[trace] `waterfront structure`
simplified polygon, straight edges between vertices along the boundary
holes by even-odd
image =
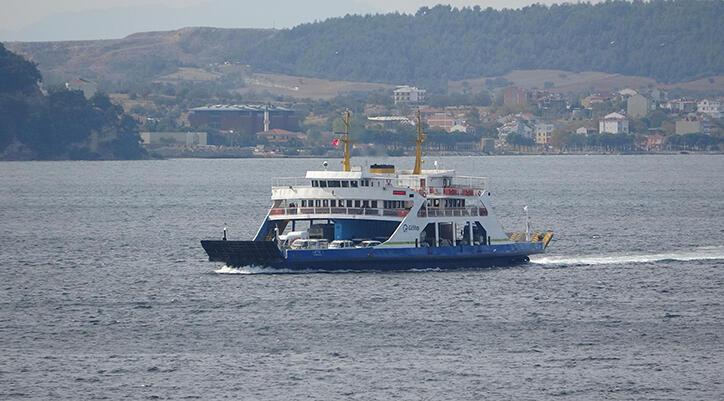
[[[304,142],[307,138],[307,134],[300,132],[294,132],[281,129],[277,128],[267,130],[256,133],[256,137],[259,139],[262,139],[271,144],[285,144],[290,143],[295,141]]]
[[[191,126],[196,129],[205,128],[229,132],[254,134],[258,132],[267,131],[272,128],[277,128],[296,132],[299,128],[299,122],[293,110],[279,106],[267,105],[247,105],[213,105],[195,108],[191,109],[188,119]]]
[[[603,118],[599,122],[599,133],[618,134],[629,134],[629,120],[623,115],[619,113],[610,113]]]

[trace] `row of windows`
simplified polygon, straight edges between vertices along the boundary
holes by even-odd
[[[461,208],[465,207],[465,199],[447,198],[443,199],[427,199],[427,207],[433,208],[438,208],[442,206],[446,208]]]
[[[361,180],[311,180],[312,187],[318,187],[325,188],[329,187],[333,188],[338,187],[346,188],[350,187],[355,188],[360,187],[368,187],[374,184],[368,179],[363,179]],[[376,185],[379,186],[379,181]]]
[[[401,201],[389,201],[367,200],[349,200],[327,199],[318,199],[314,200],[301,200],[301,207],[332,207],[365,208],[371,208],[376,209],[380,204],[385,209],[400,209],[408,207],[411,207],[411,202]],[[296,207],[295,203],[289,203],[289,207]]]

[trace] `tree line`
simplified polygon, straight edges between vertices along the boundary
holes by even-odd
[[[414,15],[406,14],[350,15],[282,30],[261,40],[257,46],[245,48],[238,58],[262,70],[289,74],[348,80],[422,84],[442,88],[449,81],[504,74],[514,69],[558,69],[574,71],[590,70],[652,77],[665,83],[719,74],[724,71],[724,23],[724,2],[717,0],[691,1],[632,1],[607,1],[595,4],[534,5],[514,10],[473,7],[456,8],[449,6],[422,7]]]
[[[137,122],[125,113],[121,107],[112,103],[108,96],[99,93],[87,100],[82,91],[71,91],[61,87],[51,88],[44,92],[38,84],[42,77],[34,64],[11,52],[0,43],[0,159],[133,159],[146,157],[145,151],[141,148]]]

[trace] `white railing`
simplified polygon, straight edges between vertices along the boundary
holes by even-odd
[[[272,187],[274,188],[285,187],[283,188],[296,187],[311,187],[311,180],[305,177],[283,177],[279,178],[272,178]]]
[[[404,209],[388,209],[353,207],[349,208],[345,207],[295,207],[293,208],[272,208],[270,211],[270,216],[309,215],[319,214],[328,215],[352,215],[379,216],[404,217],[410,212]]]
[[[487,209],[483,207],[482,208],[478,207],[470,207],[466,208],[432,208],[422,209],[418,211],[418,217],[456,217],[477,216],[481,216],[483,217],[488,215]]]

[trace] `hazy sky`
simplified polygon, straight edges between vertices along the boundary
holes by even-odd
[[[227,27],[285,27],[348,13],[386,12],[393,11],[413,12],[422,6],[443,3],[457,6],[506,7],[519,7],[538,2],[548,4],[563,1],[549,0],[449,0],[431,1],[409,0],[91,0],[2,0],[3,11],[0,15],[0,40],[51,40],[84,39],[118,37],[141,30],[164,30],[196,25]]]

